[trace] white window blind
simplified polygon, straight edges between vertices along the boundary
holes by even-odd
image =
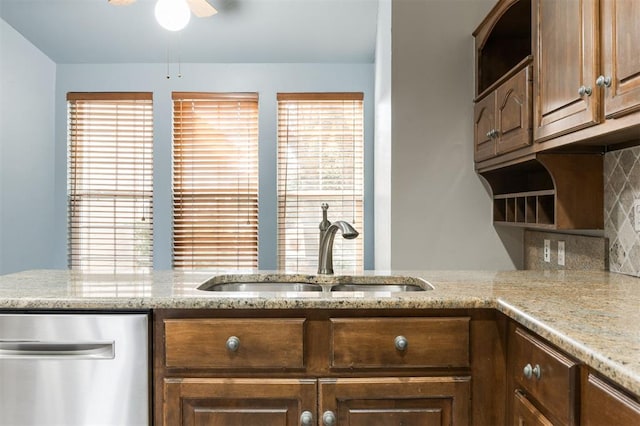
[[[153,114],[151,93],[68,93],[68,266],[73,269],[112,272],[136,272],[147,271],[152,268],[153,246]]]
[[[363,269],[363,140],[363,93],[280,93],[278,97],[278,260],[280,269],[318,269],[319,224],[322,218],[321,203],[329,203],[328,217],[329,221],[344,220],[352,224],[361,234],[354,240],[346,240],[337,235],[334,243],[333,260],[336,273],[356,272]]]
[[[173,263],[175,268],[257,268],[258,262],[258,93],[176,93],[173,97]]]

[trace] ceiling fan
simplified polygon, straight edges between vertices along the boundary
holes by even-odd
[[[189,9],[197,17],[210,17],[218,12],[207,0],[158,0],[155,7],[155,15],[160,25],[169,30],[176,31],[183,29],[188,23],[190,15]],[[124,5],[128,5],[133,3],[137,0],[107,0],[110,4],[119,6]]]

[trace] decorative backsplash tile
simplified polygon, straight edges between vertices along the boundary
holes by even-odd
[[[605,237],[609,238],[610,254],[610,271],[617,272],[640,277],[640,233],[634,229],[635,214],[633,210],[634,200],[640,199],[640,146],[626,149],[605,153],[604,164],[604,213]]]

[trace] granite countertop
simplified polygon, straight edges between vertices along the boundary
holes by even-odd
[[[403,276],[421,278],[429,282],[435,289],[429,291],[400,293],[322,292],[279,293],[216,293],[197,290],[197,286],[215,276],[222,275],[226,271],[160,271],[147,274],[85,274],[61,270],[35,270],[0,276],[0,309],[142,309],[171,308],[202,309],[387,309],[391,308],[448,309],[494,308],[542,336],[582,362],[640,396],[640,278],[606,272],[586,271],[422,271],[366,272],[356,277],[344,276],[320,277],[313,274],[282,274],[271,271],[236,273],[229,277],[240,280],[268,279],[282,281],[309,281],[327,285],[334,282],[401,281]]]

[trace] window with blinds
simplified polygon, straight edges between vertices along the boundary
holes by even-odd
[[[220,268],[257,268],[258,262],[258,93],[177,93],[173,95],[173,266],[178,269],[215,267]]]
[[[363,93],[280,93],[278,97],[278,261],[280,269],[317,269],[319,241],[319,224],[322,218],[321,203],[329,203],[328,218],[331,222],[338,220],[348,221],[361,233],[355,240],[345,240],[337,235],[334,245],[333,256],[335,273],[355,272],[363,269],[363,188],[364,184],[363,169],[364,154],[363,119]]]
[[[153,245],[153,109],[151,93],[67,93],[68,113],[68,264],[71,269],[111,272],[143,272],[152,269]]]

